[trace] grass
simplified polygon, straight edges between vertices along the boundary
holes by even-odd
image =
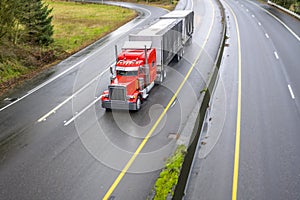
[[[53,10],[54,40],[54,45],[63,48],[67,53],[72,53],[76,51],[102,37],[114,30],[123,24],[127,22],[137,16],[136,12],[131,10],[119,7],[97,4],[86,4],[71,2],[60,1],[54,0],[56,1],[44,0]]]
[[[155,193],[154,200],[163,200],[167,199],[168,195],[172,196],[176,185],[177,185],[179,175],[180,175],[181,166],[182,166],[186,152],[186,147],[183,145],[179,145],[181,146],[178,146],[173,156],[170,157],[167,161],[165,167],[161,172],[155,184]]]
[[[137,1],[131,0],[124,0],[122,1],[127,1],[135,3],[137,2],[142,4],[149,5],[157,7],[163,8],[167,10],[174,10],[174,9],[176,6],[179,0],[158,0],[154,1],[156,0],[150,2],[146,0],[135,0]]]
[[[1,82],[4,82],[9,80],[12,79],[16,78],[23,74],[28,72],[29,70],[30,69],[20,66],[21,65],[17,62],[12,62],[8,60],[6,60],[6,61],[2,63],[1,61],[0,66],[0,72]]]

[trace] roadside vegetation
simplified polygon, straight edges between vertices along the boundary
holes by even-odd
[[[163,8],[171,11],[172,10],[174,9],[177,4],[179,0],[120,0],[118,1],[128,2],[144,4],[154,6]]]
[[[166,164],[164,168],[161,172],[155,184],[154,193],[155,193],[154,200],[164,200],[168,198],[166,197],[172,197],[174,192],[175,187],[177,184],[181,169],[186,153],[186,147],[183,145],[179,145],[181,146],[178,146],[173,156],[170,157],[166,162]]]
[[[6,92],[7,90],[24,81],[31,78],[40,72],[52,65],[76,52],[97,40],[116,29],[120,26],[137,16],[137,12],[124,8],[106,5],[77,2],[66,0],[0,0],[0,96]],[[124,0],[128,2],[141,3],[161,7],[172,11],[177,4],[177,0]]]
[[[53,17],[49,14],[53,11],[47,5],[43,4],[41,0],[17,0],[13,1],[7,0],[1,0],[0,3],[0,83],[10,80],[20,75],[25,74],[30,71],[32,66],[36,65],[44,59],[41,57],[49,57],[45,54],[44,47],[46,47],[53,43],[53,26],[51,23]]]
[[[60,1],[55,1],[45,0],[45,2],[50,5],[48,6],[53,8],[53,24],[55,29],[53,39],[54,37],[54,46],[58,47],[69,53],[73,53],[84,47],[114,30],[120,26],[134,18],[137,14],[131,10],[119,7],[97,4],[86,4],[70,2]]]
[[[300,14],[300,0],[270,0],[273,2],[290,10],[298,14]]]
[[[54,0],[17,0],[13,1],[9,0],[1,0],[0,5],[0,95],[10,88],[24,80],[29,79],[52,64],[67,57],[73,53],[92,43],[137,16],[137,12],[128,9],[112,6],[96,4],[86,4]]]

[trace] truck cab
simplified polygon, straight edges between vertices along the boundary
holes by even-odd
[[[154,86],[154,82],[156,78],[156,49],[151,47],[151,41],[126,41],[121,51],[118,55],[116,52],[116,62],[111,68],[111,78],[110,83],[107,90],[103,92],[102,97],[102,107],[108,110],[114,109],[135,110],[140,110],[142,101],[148,97],[148,93],[152,88]]]

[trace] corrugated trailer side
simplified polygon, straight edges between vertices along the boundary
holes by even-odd
[[[174,10],[165,15],[161,16],[160,19],[180,19],[183,21],[182,26],[183,32],[182,30],[182,35],[183,45],[185,45],[187,41],[191,38],[194,31],[194,11],[190,10]]]
[[[178,21],[176,21],[170,29],[163,34],[163,62],[166,66],[180,51],[182,51],[183,46],[181,38],[182,32],[182,21],[180,20]]]

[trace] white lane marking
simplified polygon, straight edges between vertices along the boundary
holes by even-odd
[[[292,89],[290,85],[288,85],[288,88],[290,92],[292,99],[295,99],[295,96]]]
[[[274,56],[275,54],[276,59],[279,59],[279,57],[276,51],[274,51]]]
[[[255,3],[254,3],[251,1],[247,0],[248,2],[254,5],[260,9],[264,11],[268,14],[274,18],[286,28],[298,41],[300,41],[300,37],[289,27],[282,21],[277,17],[271,13],[267,10],[261,7]]]
[[[75,114],[75,116],[74,116],[69,120],[66,122],[64,120],[64,126],[67,126],[73,121],[77,118],[83,113],[87,110],[98,101],[102,98],[102,95],[100,95],[100,96],[95,99],[95,100],[82,110],[78,113],[77,111]]]
[[[270,39],[269,38],[269,36],[266,32],[265,34],[266,38]]]
[[[250,10],[246,9],[247,12],[250,12],[248,11]]]
[[[254,17],[256,16],[252,14],[253,15],[251,15],[253,19]]]
[[[259,21],[258,24],[260,27],[262,25]]]
[[[177,98],[176,98],[171,105],[170,108],[173,108],[175,105],[177,101]]]
[[[100,51],[105,47],[109,45],[115,41],[119,39],[120,38],[116,38],[112,40],[111,40],[92,53],[88,55],[80,61],[72,66],[61,73],[46,81],[40,85],[29,91],[23,96],[19,98],[13,102],[1,108],[0,107],[0,112],[11,106],[25,98],[33,93],[47,85],[52,82],[58,78],[62,76],[71,70],[75,68],[79,65],[84,62],[88,59],[93,56]],[[151,12],[149,10],[139,7],[139,9],[144,10],[144,11],[149,13],[149,14],[146,19],[139,22],[132,27],[133,28],[137,26],[143,22],[148,18],[151,16]]]
[[[38,120],[37,122],[41,122],[46,120],[49,116],[53,114],[60,108],[65,104],[79,93],[82,91],[95,81],[100,77],[107,71],[108,71],[109,68],[107,68],[107,69],[94,78],[89,82],[77,91],[72,95],[69,97],[64,101],[50,111],[39,119]]]
[[[53,114],[61,107],[71,99],[73,98],[73,95],[71,96],[64,101],[53,109],[46,114],[37,121],[38,122],[46,121],[46,120],[49,116]]]

